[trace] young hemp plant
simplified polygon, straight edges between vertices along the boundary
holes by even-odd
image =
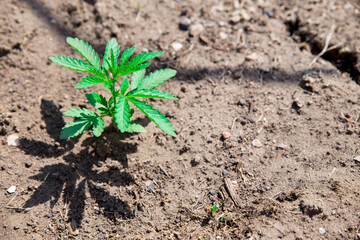
[[[69,109],[63,114],[76,119],[62,128],[60,138],[65,139],[79,135],[92,126],[93,134],[98,138],[104,130],[104,122],[103,117],[107,116],[111,117],[113,121],[121,132],[140,133],[147,132],[142,126],[130,120],[134,112],[129,103],[131,103],[142,112],[161,129],[166,133],[172,136],[176,137],[175,131],[173,126],[165,116],[144,101],[141,101],[136,98],[159,98],[164,99],[177,100],[177,98],[166,92],[154,89],[165,81],[176,75],[176,71],[172,69],[163,69],[155,71],[145,77],[145,70],[150,64],[150,60],[163,54],[163,52],[144,52],[137,55],[130,60],[129,59],[135,50],[135,46],[125,50],[118,61],[120,54],[120,49],[116,39],[112,39],[107,43],[102,64],[98,55],[88,43],[76,38],[67,37],[65,41],[85,58],[86,62],[80,59],[69,57],[60,56],[50,57],[50,60],[62,66],[78,71],[92,74],[82,79],[74,88],[81,89],[103,83],[105,89],[110,91],[112,96],[108,99],[96,92],[86,93],[86,97],[91,105],[96,109],[98,113],[89,110],[85,108]],[[121,81],[119,89],[116,88],[116,84],[121,77],[131,75],[131,82],[127,76]]]

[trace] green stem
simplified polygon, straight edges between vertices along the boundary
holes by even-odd
[[[115,83],[114,79],[111,79],[112,83],[112,87],[110,89],[111,92],[113,97],[113,106],[111,108],[112,110],[115,106],[116,102],[116,94],[115,87]],[[115,116],[111,116],[112,118]]]

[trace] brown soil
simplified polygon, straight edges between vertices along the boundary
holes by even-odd
[[[0,217],[0,239],[310,239],[359,239],[360,207],[360,110],[359,61],[360,46],[359,1],[282,1],[184,0],[140,1],[88,0],[84,1],[2,0],[0,12]],[[135,118],[148,129],[146,134],[121,134],[109,126],[101,137],[95,138],[90,131],[70,140],[60,142],[59,134],[65,123],[71,120],[61,113],[72,107],[89,106],[84,95],[87,90],[77,90],[73,88],[84,74],[65,69],[49,61],[48,56],[66,55],[79,56],[65,42],[66,36],[76,36],[91,43],[98,52],[104,52],[106,41],[115,36],[123,49],[135,45],[138,53],[144,50],[167,52],[152,63],[151,70],[170,66],[178,71],[177,76],[159,87],[179,97],[178,101],[152,101],[154,105],[170,118],[178,134],[177,139],[168,136],[138,113]],[[181,17],[190,18],[192,25],[201,24],[205,30],[191,37],[184,26],[178,27]],[[329,43],[330,50],[309,67],[313,59],[323,49],[333,23],[336,27]],[[14,133],[20,137],[18,147],[8,145],[7,140]],[[175,52],[173,42],[181,43],[183,47]],[[15,194],[6,192],[9,186],[16,186]],[[90,89],[106,94],[101,86]],[[227,140],[222,137],[224,131],[232,134]],[[220,208],[212,215],[211,208],[215,204]]]

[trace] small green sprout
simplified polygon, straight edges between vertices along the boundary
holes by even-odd
[[[137,12],[140,12],[141,10],[141,5],[139,1],[137,1]]]
[[[224,216],[220,218],[219,221],[220,222],[222,223],[226,221],[227,217],[228,216]]]
[[[118,61],[120,54],[120,49],[116,39],[112,39],[107,43],[102,64],[98,55],[88,43],[76,38],[67,37],[66,42],[82,55],[86,61],[70,57],[59,56],[53,57],[49,57],[50,60],[60,65],[76,71],[85,72],[92,74],[82,79],[74,88],[81,89],[103,83],[105,89],[110,91],[112,96],[108,100],[100,94],[93,92],[84,94],[88,101],[99,113],[83,108],[72,108],[64,113],[67,116],[75,118],[75,122],[71,122],[64,126],[60,135],[60,139],[65,139],[79,135],[92,126],[93,134],[98,138],[105,129],[103,117],[107,116],[111,117],[113,121],[121,132],[140,133],[147,132],[142,126],[130,120],[134,112],[129,103],[131,103],[142,112],[161,129],[166,133],[172,136],[176,137],[176,133],[172,125],[167,118],[151,105],[136,98],[157,98],[173,100],[177,100],[177,98],[166,92],[154,89],[165,81],[175,76],[177,71],[170,69],[161,69],[153,72],[145,77],[145,70],[150,64],[150,60],[160,56],[164,52],[144,52],[137,55],[129,60],[135,50],[135,46],[125,50]],[[115,87],[120,77],[132,75],[130,77],[123,78],[118,89]]]
[[[213,216],[216,212],[218,208],[219,207],[215,204],[214,204],[211,209],[211,213]],[[223,216],[223,213],[218,219],[219,222],[221,223],[225,222],[225,221],[227,218],[227,216]]]
[[[212,206],[211,213],[214,214],[215,214],[218,208],[218,206],[216,204]]]

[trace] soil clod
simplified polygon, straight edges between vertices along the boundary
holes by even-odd
[[[300,209],[302,212],[310,217],[312,217],[319,214],[323,212],[322,208],[314,203],[313,201],[307,200],[301,200],[299,204]]]

